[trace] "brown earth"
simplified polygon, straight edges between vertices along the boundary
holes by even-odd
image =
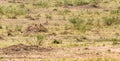
[[[8,55],[15,54],[26,54],[27,53],[28,54],[30,52],[45,52],[53,50],[51,49],[53,48],[48,48],[40,47],[35,45],[33,46],[29,46],[21,44],[17,44],[19,45],[15,45],[4,48],[1,49],[3,53]]]
[[[120,48],[118,47],[112,47],[114,46],[110,47],[92,47],[94,46],[86,47],[81,47],[65,48],[59,48],[43,47],[35,46],[31,46],[20,44],[16,45],[10,46],[9,47],[3,48],[0,49],[0,52],[2,56],[0,57],[4,58],[9,59],[7,58],[14,59],[18,59],[22,58],[27,59],[27,58],[32,59],[36,58],[37,59],[43,59],[58,58],[83,58],[98,57],[110,57],[119,58],[120,56]]]
[[[25,59],[29,58],[33,59],[35,58],[40,59],[63,58],[85,58],[102,57],[119,58],[120,56],[120,47],[110,46],[101,46],[97,47],[93,46],[86,46],[88,47],[83,46],[79,47],[63,48],[56,48],[46,47],[42,47],[34,45],[28,46],[30,45],[19,44],[17,45],[13,45],[8,47],[2,48],[0,48],[0,58],[4,58],[9,59],[7,58],[14,59],[25,58]],[[61,7],[57,9],[50,8],[48,9],[44,9],[46,8],[31,10],[32,12],[30,14],[48,14],[48,13],[52,15],[54,19],[51,20],[46,19],[43,15],[43,17],[34,18],[34,16],[28,16],[22,19],[1,19],[0,22],[1,23],[9,27],[13,27],[17,25],[21,25],[26,27],[28,28],[24,31],[29,33],[36,32],[34,33],[41,32],[47,32],[50,28],[50,32],[51,32],[47,38],[49,42],[54,39],[58,38],[61,39],[67,37],[67,40],[74,38],[73,32],[65,31],[58,31],[58,33],[55,31],[54,30],[55,27],[57,27],[61,29],[67,24],[69,24],[69,22],[61,19],[63,17],[55,15],[57,14],[56,11],[60,9],[69,9],[69,10],[74,12],[75,11],[79,11],[81,9],[93,9],[102,10],[108,11],[111,8],[105,8],[100,6],[92,5],[84,5],[80,6],[76,6],[78,7],[71,6],[65,7]],[[0,3],[2,5],[10,4],[14,2],[12,2],[7,0],[1,0]],[[90,32],[91,37],[87,36],[89,37],[88,39],[89,40],[89,38],[93,40],[97,38],[97,36],[94,36],[93,33]],[[108,34],[104,34],[100,36],[98,36],[98,38],[102,36],[103,37],[111,36]],[[0,40],[7,40],[7,38],[2,36],[0,36]],[[8,34],[11,35],[12,35],[13,31],[9,31]],[[88,38],[84,37],[81,39],[86,39]],[[34,25],[27,25],[29,24],[33,23],[32,24]],[[69,38],[69,34],[73,36],[71,36]],[[40,23],[43,24],[45,25],[40,25]],[[75,35],[78,36],[79,39],[79,35]],[[15,39],[15,41],[17,40],[19,39]],[[24,36],[23,38],[20,39],[24,39]],[[53,34],[54,36],[54,37],[52,36]],[[22,34],[17,34],[20,35]],[[30,38],[29,40],[31,41]],[[48,20],[48,22],[46,21]],[[51,30],[52,28],[53,30]],[[60,32],[60,36],[59,34]],[[95,35],[97,35],[96,33]],[[32,21],[33,20],[35,21]]]

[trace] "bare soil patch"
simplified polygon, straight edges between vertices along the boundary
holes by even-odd
[[[69,6],[65,8],[72,9],[77,9],[75,10],[84,9],[94,9],[103,10],[107,11],[111,9],[104,7],[103,7],[96,5],[82,5],[78,6]]]
[[[31,59],[44,59],[59,58],[83,58],[98,57],[109,57],[114,56],[116,58],[120,57],[119,53],[120,51],[119,52],[119,47],[114,48],[110,47],[92,47],[94,46],[88,47],[80,47],[64,48],[58,48],[44,47],[34,46],[36,45],[32,46],[31,46],[20,44],[16,45],[13,45],[5,48],[1,48],[0,51],[0,55],[1,53],[0,57],[4,58],[17,59],[23,58],[28,59],[26,58]]]
[[[45,52],[53,50],[51,49],[53,48],[48,48],[36,46],[37,45],[31,46],[20,44],[16,45],[14,45],[4,48],[1,49],[1,52],[4,54],[10,55],[13,54],[28,54],[34,52],[34,53],[41,52]]]

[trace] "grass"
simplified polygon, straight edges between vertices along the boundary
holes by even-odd
[[[86,5],[88,5],[90,3],[86,0],[76,0],[74,3],[75,6]]]
[[[43,40],[45,37],[46,36],[40,34],[36,36],[37,38],[37,43],[38,45],[42,45]]]
[[[52,15],[48,14],[44,15],[46,16],[46,18],[51,20],[52,19]]]
[[[104,17],[103,20],[105,24],[105,25],[109,26],[113,25],[120,24],[120,18],[118,17]]]
[[[0,15],[2,16],[6,16],[8,18],[13,18],[13,19],[17,17],[18,16],[27,14],[27,10],[16,6],[11,6],[13,5],[9,6],[1,6],[0,9]]]
[[[73,24],[73,28],[82,32],[85,32],[89,29],[88,25],[92,23],[91,22],[90,19],[87,23],[84,19],[82,19],[79,17],[74,17],[68,20]]]
[[[46,60],[42,60],[45,61],[120,61],[118,59],[110,58],[95,58],[97,57],[93,58],[83,59],[71,59],[73,58],[69,59],[63,58],[52,60],[48,60],[50,59]]]
[[[48,2],[43,1],[39,1],[35,3],[34,4],[34,5],[40,7],[41,8],[45,8],[49,7],[49,6]]]
[[[120,44],[119,35],[120,37],[120,5],[118,0],[106,0],[108,1],[100,0],[38,0],[30,2],[32,1],[22,3],[12,3],[0,6],[0,19],[1,17],[0,24],[0,37],[3,37],[4,40],[0,39],[0,47],[2,48],[7,47],[13,45],[20,44],[18,43],[33,45],[37,45],[45,47],[45,46],[59,48],[73,48],[80,47],[78,48],[85,47],[98,47],[115,46],[119,46]],[[48,30],[48,32],[40,32],[32,33],[25,35],[21,32],[25,30],[23,29],[27,27],[32,23],[41,24],[47,28]],[[119,59],[105,58],[100,58],[82,59],[62,58],[60,59],[56,59],[48,60],[50,59],[44,61],[117,61]],[[12,28],[14,36],[7,36],[7,31]],[[108,48],[108,52],[111,53],[109,49]],[[82,38],[81,37],[81,36],[86,36]]]
[[[78,6],[91,4],[98,4],[99,2],[99,0],[62,0],[60,1],[56,0],[56,2],[55,6]]]
[[[39,59],[12,59],[10,60],[14,60],[21,61],[19,60],[24,61],[22,60],[31,61],[119,61],[119,59],[111,58],[106,58],[108,57],[104,58],[98,58],[97,57],[93,58],[81,59],[69,58],[65,58],[53,59],[47,59],[43,60]],[[9,59],[5,59],[1,58],[0,60],[3,61],[7,60]]]

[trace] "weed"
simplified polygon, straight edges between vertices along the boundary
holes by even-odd
[[[36,36],[37,38],[37,43],[38,45],[42,45],[43,40],[45,36],[44,36],[40,34]]]

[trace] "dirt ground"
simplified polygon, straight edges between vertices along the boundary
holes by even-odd
[[[51,59],[51,58],[55,59],[60,58],[85,58],[100,57],[106,57],[119,58],[120,56],[120,47],[114,47],[112,46],[110,47],[111,46],[107,47],[108,46],[102,47],[104,46],[98,47],[92,47],[94,46],[88,47],[81,47],[65,48],[56,48],[46,47],[30,46],[25,45],[21,44],[17,45],[15,45],[0,49],[1,57],[1,58],[8,59]]]
[[[1,59],[8,59],[2,61],[20,61],[19,59],[23,59],[22,61],[29,61],[24,59],[41,59],[39,60],[46,59],[57,59],[61,58],[76,59],[86,59],[93,58],[91,59],[98,58],[114,58],[119,60],[120,54],[120,25],[118,24],[113,24],[110,26],[105,26],[101,20],[101,18],[105,17],[118,16],[118,20],[120,20],[119,16],[120,12],[114,10],[120,9],[120,0],[118,3],[117,0],[113,1],[105,1],[101,2],[96,5],[92,4],[76,6],[71,6],[71,4],[68,4],[68,6],[51,6],[46,8],[46,3],[43,3],[44,7],[39,7],[32,3],[37,2],[33,0],[29,1],[30,0],[17,0],[13,2],[12,0],[1,0],[0,2],[0,6],[5,6],[9,6],[13,8],[16,8],[20,7],[20,12],[23,8],[27,11],[21,13],[25,13],[26,14],[18,15],[17,17],[18,12],[17,12],[14,17],[14,9],[12,10],[10,7],[9,11],[5,11],[7,13],[3,14],[4,10],[1,10],[6,8],[2,7],[0,7],[0,61],[1,61]],[[76,16],[80,16],[80,18],[82,18],[86,20],[93,20],[92,26],[91,25],[89,26],[94,27],[89,29],[85,33],[74,29],[73,25],[70,23],[69,19],[74,16],[76,19]],[[41,42],[42,45],[38,45],[37,42]],[[40,61],[38,60],[32,60],[35,61]],[[98,24],[96,26],[97,20]],[[99,23],[100,19],[101,23]],[[14,59],[18,59],[18,60],[14,60]],[[44,0],[47,1],[49,0]],[[11,13],[8,12],[10,11]]]

